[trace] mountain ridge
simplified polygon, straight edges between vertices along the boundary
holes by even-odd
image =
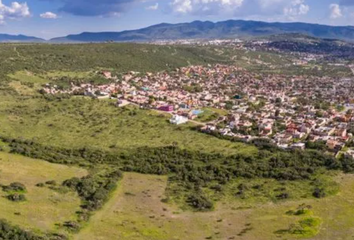
[[[5,34],[0,34],[0,42],[45,42],[45,40],[44,39],[31,36],[22,35],[22,34],[17,35]]]
[[[168,40],[193,39],[237,38],[263,36],[273,35],[287,33],[300,33],[319,38],[337,39],[349,41],[354,41],[354,26],[333,26],[317,24],[297,22],[284,23],[280,22],[267,22],[257,21],[235,20],[227,20],[218,22],[204,21],[195,21],[187,23],[180,23],[174,24],[164,23],[153,25],[148,27],[135,30],[127,30],[119,32],[85,32],[78,34],[73,34],[63,37],[51,39],[50,42],[61,42],[65,41],[82,42],[127,41],[145,41]]]
[[[162,23],[135,30],[126,30],[118,32],[114,31],[94,32],[83,32],[79,34],[71,34],[61,37],[53,38],[48,41],[40,38],[30,36],[20,35],[0,34],[0,42],[46,42],[48,43],[103,42],[111,41],[116,42],[149,42],[165,40],[204,39],[228,39],[237,38],[264,37],[273,35],[295,33],[304,34],[313,37],[325,39],[335,39],[354,42],[354,26],[333,26],[318,24],[298,22],[266,22],[249,20],[230,20],[214,22],[197,20],[192,22],[180,23],[173,24],[169,23]]]

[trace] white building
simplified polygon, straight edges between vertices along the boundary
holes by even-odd
[[[174,116],[170,119],[170,123],[177,125],[183,124],[188,122],[188,118],[178,115],[172,115]]]

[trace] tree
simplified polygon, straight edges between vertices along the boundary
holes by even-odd
[[[315,188],[314,193],[313,191],[313,196],[316,198],[323,198],[327,195],[326,194],[323,188]]]

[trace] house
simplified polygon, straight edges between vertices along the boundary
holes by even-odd
[[[339,151],[343,148],[345,144],[337,141],[338,140],[329,139],[326,144],[326,146],[327,146],[329,150],[334,151]]]
[[[261,135],[265,136],[267,135],[271,135],[273,131],[273,122],[265,122],[267,121],[263,122],[263,123],[259,125],[259,130]]]
[[[296,144],[292,144],[291,147],[293,149],[295,149],[304,150],[306,145],[304,144],[306,143],[294,143]]]
[[[188,122],[188,118],[178,115],[173,115],[171,119],[170,118],[170,123],[177,125],[183,124]]]
[[[174,111],[174,107],[171,105],[164,105],[166,106],[161,106],[157,108],[157,109],[161,111],[170,112]]]
[[[335,128],[331,127],[320,127],[314,130],[314,134],[318,135],[319,136],[328,136],[332,135],[335,131]]]
[[[340,129],[336,130],[336,136],[344,138],[347,136],[347,129]]]
[[[112,78],[112,76],[111,72],[105,71],[103,71],[102,74],[105,78],[110,79]]]
[[[282,144],[286,144],[290,143],[293,139],[293,136],[288,134],[283,134],[285,135],[281,136],[280,137],[278,140],[279,143]]]
[[[307,135],[305,133],[296,131],[293,135],[294,138],[297,139],[301,139],[305,137]]]

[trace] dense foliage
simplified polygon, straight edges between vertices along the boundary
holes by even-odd
[[[190,150],[180,149],[176,146],[153,148],[146,147],[128,151],[120,151],[115,153],[86,148],[78,149],[69,149],[44,146],[31,141],[3,139],[9,142],[12,152],[35,158],[44,159],[54,163],[77,164],[91,164],[95,165],[106,164],[125,171],[132,171],[141,173],[162,175],[169,174],[171,181],[176,182],[193,193],[187,200],[188,204],[200,210],[212,208],[203,193],[202,188],[215,188],[215,184],[224,185],[234,178],[270,178],[278,180],[302,180],[310,179],[319,169],[340,170],[347,172],[354,172],[354,160],[347,158],[337,159],[314,150],[304,151],[293,151],[289,152],[280,150],[266,143],[257,143],[260,149],[256,155],[245,155],[239,154],[228,156],[221,154],[209,154]],[[111,176],[119,178],[120,174],[112,171],[97,188],[97,193],[95,184],[90,177],[82,179],[74,179],[67,181],[65,185],[76,189],[87,204],[87,208],[92,210],[100,207],[106,193],[112,188],[114,181],[108,181]],[[283,199],[289,196],[279,194],[279,199]]]
[[[0,220],[0,239],[3,240],[64,240],[68,239],[64,236],[56,234],[45,236],[40,236],[33,233],[32,232],[23,230],[16,226],[13,226],[4,220]]]
[[[84,203],[82,207],[87,210],[92,211],[101,208],[109,196],[109,193],[116,188],[117,181],[121,178],[122,174],[119,170],[112,170],[110,171],[104,171],[103,173],[95,174],[91,174],[81,179],[75,178],[70,179],[63,182],[63,186],[68,187],[77,191],[80,197],[83,199]]]

